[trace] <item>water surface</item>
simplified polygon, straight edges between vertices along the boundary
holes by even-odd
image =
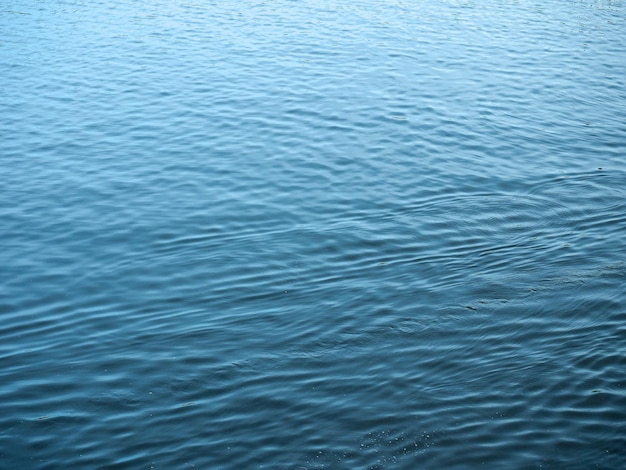
[[[0,10],[0,468],[291,468],[295,469],[590,468],[616,469],[626,464],[626,2],[603,0],[373,1],[63,1],[7,0]]]

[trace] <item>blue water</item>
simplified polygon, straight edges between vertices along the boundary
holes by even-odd
[[[618,0],[375,0],[66,1],[6,0],[0,6],[0,468],[411,469],[490,468],[616,469],[626,467],[626,2]]]

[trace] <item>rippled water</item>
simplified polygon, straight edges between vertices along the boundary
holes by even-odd
[[[295,469],[590,468],[617,469],[626,465],[626,2],[605,0],[453,0],[96,1],[6,0],[0,7],[0,468],[291,468]]]

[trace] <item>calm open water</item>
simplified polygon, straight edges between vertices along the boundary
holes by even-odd
[[[618,469],[626,467],[626,0],[307,0],[83,1],[5,0],[0,13],[0,468],[411,469],[488,468]]]

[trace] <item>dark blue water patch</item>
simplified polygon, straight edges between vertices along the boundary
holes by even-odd
[[[217,468],[622,468],[626,463],[624,364],[626,305],[626,167],[624,2],[391,2],[359,1],[344,5],[322,0],[260,3],[104,2],[43,4],[26,0],[11,2],[0,9],[0,136],[0,221],[0,385],[0,468],[175,468],[189,466]]]

